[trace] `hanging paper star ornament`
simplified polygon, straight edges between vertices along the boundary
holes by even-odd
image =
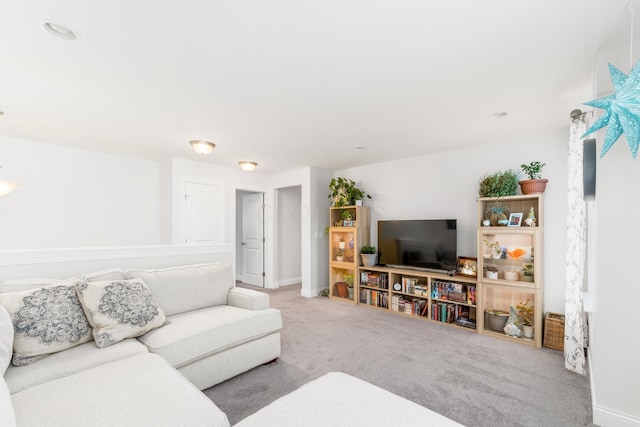
[[[609,64],[609,70],[614,89],[614,94],[584,103],[584,104],[605,110],[604,114],[584,133],[583,137],[603,128],[608,125],[607,131],[600,157],[602,158],[624,132],[633,158],[635,159],[640,145],[640,61],[638,61],[628,77],[613,65]]]

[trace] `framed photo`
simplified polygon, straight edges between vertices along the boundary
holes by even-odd
[[[457,259],[457,274],[470,277],[477,277],[477,258],[463,257],[459,256]]]
[[[522,219],[523,213],[511,213],[509,217],[508,226],[511,227],[517,227],[521,226]]]

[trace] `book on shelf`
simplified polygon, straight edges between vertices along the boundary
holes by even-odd
[[[446,300],[474,305],[476,304],[476,287],[475,285],[439,280],[432,280],[432,288],[431,295],[433,299]]]
[[[361,285],[371,287],[377,287],[383,289],[388,289],[388,274],[386,273],[371,272],[363,271],[360,275],[360,281]]]

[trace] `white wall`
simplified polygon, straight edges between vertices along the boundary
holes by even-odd
[[[545,289],[544,310],[564,313],[564,294],[566,227],[566,208],[568,123],[566,128],[553,133],[504,142],[371,165],[335,171],[333,175],[351,178],[373,198],[364,202],[371,207],[372,232],[371,237],[373,245],[377,246],[377,221],[399,219],[457,219],[458,229],[458,255],[476,257],[476,229],[478,225],[476,200],[480,178],[485,174],[499,170],[520,169],[521,164],[537,160],[546,163],[542,176],[550,180],[545,193]]]
[[[328,265],[328,240],[324,231],[328,224],[328,211],[329,205],[327,197],[328,191],[328,185],[331,178],[331,171],[313,168],[302,168],[297,170],[289,171],[272,176],[272,187],[276,189],[301,185],[301,211],[300,215],[301,239],[301,276],[302,288],[300,293],[304,296],[311,297],[319,295],[322,289],[328,287],[329,280]]]
[[[162,236],[168,237],[170,228],[168,217],[158,213],[162,210],[161,179],[161,167],[158,163],[14,138],[0,135],[0,163],[4,166],[0,171],[0,179],[20,182],[21,186],[13,194],[0,199],[0,249],[52,248],[63,247],[149,245],[168,243]]]
[[[597,214],[596,224],[597,242],[595,249],[596,264],[594,309],[589,318],[590,337],[589,356],[592,391],[594,424],[605,426],[640,426],[640,366],[637,362],[638,356],[638,334],[635,328],[637,321],[640,297],[639,271],[634,267],[640,244],[640,233],[633,217],[640,209],[640,194],[636,188],[640,180],[640,163],[632,158],[624,134],[602,159],[597,160],[596,210]],[[628,45],[600,52],[597,62],[601,73],[596,92],[601,93],[611,90],[611,83],[607,76],[604,85],[601,78],[608,75],[605,64],[612,63],[626,74],[629,70]],[[601,150],[606,128],[597,137],[597,150]]]
[[[277,192],[277,253],[278,275],[277,280],[279,286],[291,285],[301,283],[301,236],[302,232],[301,227],[301,186],[295,186],[278,189]]]

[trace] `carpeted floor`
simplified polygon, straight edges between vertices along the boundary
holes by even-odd
[[[323,297],[305,298],[300,296],[300,285],[265,291],[271,295],[271,306],[280,309],[283,315],[282,353],[277,362],[257,368],[204,391],[227,415],[232,425],[247,416],[300,386],[330,371],[341,371],[374,384],[426,407],[467,426],[592,426],[591,401],[588,378],[565,370],[562,352],[546,348],[537,349],[429,322],[366,307],[346,304]],[[353,395],[353,408],[357,408],[359,396]],[[381,410],[394,410],[385,406],[380,401]],[[412,425],[409,419],[401,425]]]

